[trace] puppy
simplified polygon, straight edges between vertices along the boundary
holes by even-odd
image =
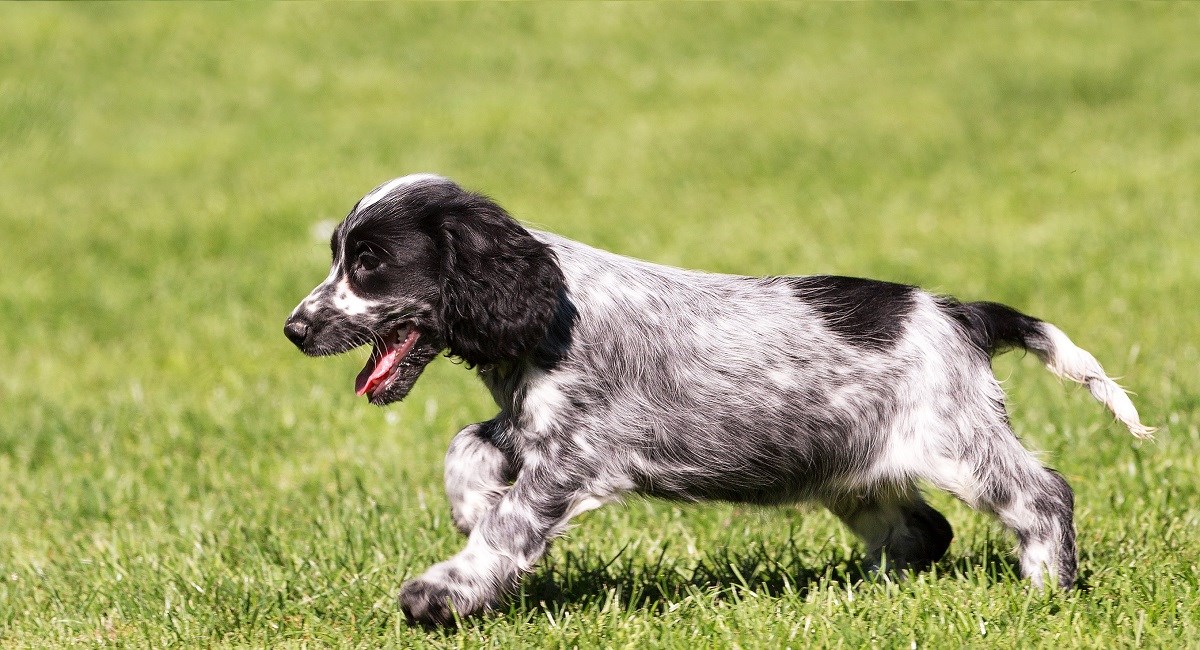
[[[1108,378],[1098,362],[1054,326],[996,303],[962,302],[902,284],[836,276],[748,277],[688,271],[634,260],[521,226],[494,202],[439,176],[424,174],[392,179],[361,199],[333,234],[331,273],[296,308],[285,324],[285,333],[306,355],[330,355],[372,343],[372,352],[355,382],[356,392],[378,406],[405,398],[427,365],[443,350],[473,366],[500,408],[494,419],[465,427],[449,443],[444,478],[455,524],[469,538],[463,551],[402,585],[400,604],[409,621],[440,626],[493,607],[535,564],[572,517],[631,492],[675,499],[779,504],[821,502],[864,539],[872,566],[916,570],[942,558],[953,535],[946,519],[924,502],[917,483],[923,480],[996,517],[1018,538],[1021,572],[1033,583],[1072,587],[1077,573],[1072,491],[1060,474],[1042,466],[1010,430],[1002,390],[990,368],[991,355],[1013,346],[1032,351],[1055,375],[1084,384],[1137,437],[1151,436],[1124,391]]]

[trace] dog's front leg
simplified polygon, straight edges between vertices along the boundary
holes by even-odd
[[[459,432],[451,442],[445,460],[445,485],[455,526],[464,534],[469,534],[488,512],[492,510],[509,487],[516,473],[514,465],[494,441],[491,421],[470,425]]]
[[[526,467],[494,507],[486,513],[470,533],[466,548],[450,559],[435,565],[418,578],[405,582],[398,599],[408,621],[429,625],[446,625],[453,622],[454,611],[461,616],[472,615],[494,606],[545,553],[550,539],[564,528],[574,506],[583,494],[578,484],[563,476],[560,468],[556,471]]]

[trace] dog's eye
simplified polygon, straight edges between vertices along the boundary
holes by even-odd
[[[358,262],[362,269],[369,271],[376,269],[381,263],[380,258],[368,251],[366,251],[359,255]]]

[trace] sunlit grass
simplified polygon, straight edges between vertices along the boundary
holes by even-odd
[[[1199,349],[1200,107],[1200,12],[1188,5],[880,6],[675,5],[459,6],[456,5],[8,6],[0,10],[0,638],[0,646],[125,645],[245,646],[740,647],[1182,646],[1200,637]],[[489,193],[526,222],[626,254],[699,269],[756,274],[832,272],[910,282],[971,299],[998,299],[1057,323],[1133,390],[1146,422],[1165,427],[1154,444],[1136,443],[1081,390],[1062,386],[1028,357],[999,358],[1016,430],[1076,487],[1083,590],[1066,595],[1034,592],[1014,577],[1011,542],[994,523],[939,494],[931,496],[957,530],[949,556],[930,573],[902,583],[862,583],[859,545],[830,515],[815,509],[765,509],[634,500],[583,516],[504,611],[446,634],[407,629],[393,602],[399,582],[460,548],[441,489],[441,457],[452,433],[495,412],[485,391],[465,368],[438,361],[404,403],[379,411],[354,398],[351,385],[362,354],[313,361],[298,354],[280,333],[285,314],[326,272],[327,243],[316,232],[382,179],[430,169]]]

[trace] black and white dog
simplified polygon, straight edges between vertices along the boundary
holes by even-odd
[[[1106,376],[1098,362],[1054,326],[993,302],[964,303],[899,284],[835,276],[747,277],[688,271],[630,259],[544,232],[526,230],[494,202],[439,176],[423,174],[393,179],[362,198],[332,236],[332,270],[287,319],[285,334],[309,356],[339,354],[371,342],[374,351],[356,380],[356,391],[378,406],[405,398],[426,365],[444,350],[475,367],[501,410],[492,420],[468,426],[454,437],[445,460],[445,483],[456,526],[469,537],[464,550],[402,586],[399,603],[410,621],[442,625],[492,607],[532,568],[572,517],[631,492],[678,499],[784,504],[810,499],[824,504],[865,540],[874,567],[921,568],[943,557],[953,535],[946,519],[923,501],[917,482],[925,481],[998,518],[1019,539],[1021,572],[1038,586],[1047,578],[1069,588],[1077,575],[1072,491],[1059,474],[1042,466],[1009,429],[1002,390],[990,368],[990,355],[1013,345],[1033,352],[1057,375],[1083,384],[1138,438],[1150,435],[1124,391]]]

